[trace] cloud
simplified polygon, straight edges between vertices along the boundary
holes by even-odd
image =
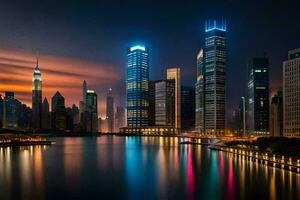
[[[98,93],[99,116],[105,114],[105,98],[102,98],[103,94],[102,93],[111,87],[116,89],[116,91],[121,91],[123,79],[121,72],[114,66],[109,64],[96,61],[82,60],[82,59],[42,54],[39,57],[39,64],[42,75],[43,97],[47,97],[49,102],[51,102],[51,98],[58,89],[65,98],[67,107],[73,104],[78,105],[81,98],[81,88],[83,80],[87,81],[89,86]],[[0,49],[0,93],[4,93],[4,91],[14,91],[17,98],[31,107],[31,97],[32,77],[33,71],[36,65],[36,54],[29,52],[4,49]],[[121,102],[123,98],[123,94],[116,94],[116,96]]]

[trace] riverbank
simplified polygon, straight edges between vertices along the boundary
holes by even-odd
[[[211,146],[210,149],[213,150],[221,151],[234,154],[243,159],[244,159],[260,163],[264,165],[282,169],[294,172],[300,173],[300,159],[298,159],[290,157],[280,156],[273,154],[267,153],[263,153],[259,151],[256,151],[244,149],[232,148],[224,146]]]
[[[0,137],[0,147],[17,147],[22,146],[41,145],[50,145],[53,143],[44,137],[38,136],[19,134],[1,134]]]

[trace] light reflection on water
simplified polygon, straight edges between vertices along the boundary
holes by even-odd
[[[300,175],[287,171],[266,166],[229,153],[213,151],[204,146],[179,145],[179,138],[153,137],[120,137],[105,136],[96,138],[55,138],[56,144],[50,147],[42,146],[37,146],[17,148],[0,148],[0,199],[56,199],[61,198],[76,199],[90,199],[98,197],[105,199],[224,199],[295,199],[300,198]]]

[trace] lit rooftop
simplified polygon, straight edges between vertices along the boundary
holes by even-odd
[[[130,51],[140,50],[144,51],[147,49],[143,46],[137,45],[132,47],[131,46]]]
[[[214,30],[218,30],[226,32],[227,27],[226,26],[226,22],[227,21],[223,20],[219,22],[216,20],[208,20],[207,22],[206,20],[205,28],[205,32],[208,32]]]

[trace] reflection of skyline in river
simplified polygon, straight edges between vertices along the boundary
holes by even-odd
[[[209,150],[205,147],[189,145],[179,145],[178,138],[156,137],[100,137],[96,138],[57,138],[57,144],[47,148],[39,146],[16,148],[0,148],[0,199],[21,198],[25,196],[37,199],[42,199],[56,196],[55,192],[61,193],[65,197],[77,197],[93,195],[104,195],[118,198],[137,199],[145,198],[152,199],[162,199],[166,198],[179,199],[223,199],[249,199],[258,194],[260,198],[269,199],[297,199],[300,195],[300,175],[291,172],[262,165],[256,162],[250,161],[229,153],[213,151]]]

